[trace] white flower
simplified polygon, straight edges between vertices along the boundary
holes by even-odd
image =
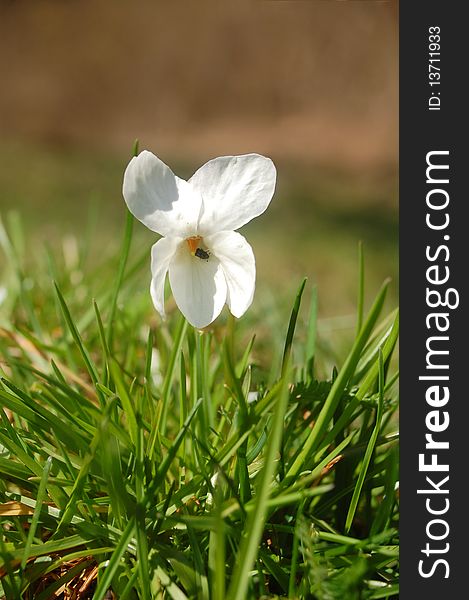
[[[276,171],[271,159],[255,154],[221,157],[208,161],[187,181],[175,176],[168,166],[150,152],[144,151],[131,160],[124,174],[123,195],[130,212],[151,230],[163,236],[151,249],[151,295],[155,308],[164,317],[164,285],[167,272],[176,303],[188,321],[196,327],[203,328],[215,320],[226,302],[234,316],[241,317],[252,302],[255,286],[255,261],[252,249],[243,236],[234,231],[264,212],[270,203],[275,187]]]

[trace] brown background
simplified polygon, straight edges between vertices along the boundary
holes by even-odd
[[[397,126],[397,19],[395,2],[282,1],[234,2],[131,2],[103,0],[34,1],[1,1],[0,36],[3,90],[0,95],[1,137],[20,137],[58,144],[80,144],[128,151],[129,141],[138,137],[162,154],[195,155],[237,153],[250,149],[312,163],[325,162],[355,167],[388,165],[396,162]]]

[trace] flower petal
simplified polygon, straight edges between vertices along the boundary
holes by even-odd
[[[124,175],[123,195],[130,212],[145,225],[150,229],[164,236],[181,237],[186,237],[195,234],[202,203],[200,195],[185,181],[175,176],[169,167],[153,154],[147,151],[143,151],[129,162]]]
[[[164,299],[164,291],[166,275],[168,271],[170,262],[174,255],[182,239],[178,238],[162,238],[152,246],[151,253],[151,266],[152,278],[150,287],[150,291],[154,306],[163,318],[165,318]]]
[[[241,317],[251,304],[254,296],[256,271],[254,254],[250,245],[241,234],[231,231],[226,231],[204,237],[205,244],[219,260],[225,275],[228,291],[227,302],[231,312],[236,317]]]
[[[184,241],[178,248],[169,266],[169,275],[172,291],[177,305],[186,318],[194,327],[201,328],[205,327],[215,320],[220,313],[226,300],[227,288],[224,274],[218,259],[213,255],[206,261],[190,254],[187,245]]]
[[[256,154],[246,154],[248,155],[219,157],[208,162],[195,172],[188,183],[201,194],[203,201],[202,212],[200,217],[198,234],[203,236],[222,231],[237,229],[265,211],[269,204],[274,193],[276,178],[276,170],[274,164],[269,158]]]

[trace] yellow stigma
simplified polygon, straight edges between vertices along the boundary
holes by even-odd
[[[189,248],[191,254],[194,255],[202,240],[202,236],[194,236],[189,238],[188,239],[187,237],[186,242]]]

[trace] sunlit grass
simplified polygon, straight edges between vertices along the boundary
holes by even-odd
[[[96,600],[101,600],[111,588],[116,598],[233,599],[272,597],[328,599],[394,598],[398,595],[397,391],[397,371],[392,357],[398,334],[398,312],[386,309],[387,281],[368,303],[363,268],[355,269],[356,314],[339,346],[317,319],[320,290],[299,278],[288,309],[284,301],[290,291],[261,292],[252,310],[238,322],[225,314],[203,333],[190,328],[170,301],[167,321],[162,323],[151,307],[148,291],[149,245],[133,239],[128,260],[124,260],[131,233],[128,227],[120,257],[91,254],[86,235],[78,242],[70,238],[63,245],[37,246],[26,240],[19,219],[10,217],[0,233],[3,257],[0,350],[2,423],[0,427],[0,580],[6,600],[49,598],[64,585]]]

